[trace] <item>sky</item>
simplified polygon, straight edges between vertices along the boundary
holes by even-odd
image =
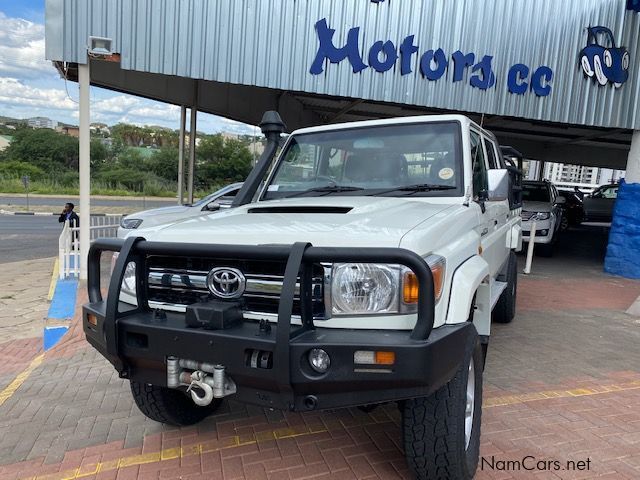
[[[44,0],[0,0],[0,116],[19,118],[42,116],[65,123],[78,125],[78,83],[64,81],[49,61],[45,60]],[[92,87],[91,92],[91,121],[111,125],[121,122],[143,125],[158,125],[175,129],[179,128],[180,107],[153,101],[134,96]],[[198,132],[213,133],[223,131],[237,133],[256,134],[256,128],[228,119],[198,112]]]

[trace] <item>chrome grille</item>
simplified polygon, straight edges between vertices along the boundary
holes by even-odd
[[[148,261],[147,282],[148,301],[167,305],[181,307],[198,302],[217,299],[207,288],[207,276],[212,267],[223,266],[237,268],[242,271],[246,279],[246,289],[241,298],[246,312],[272,314],[277,314],[284,275],[284,264],[269,262],[253,262],[214,260],[207,261],[186,259],[176,262],[176,258],[150,257]],[[312,309],[314,318],[324,318],[324,268],[320,265],[314,265],[312,279]],[[299,299],[300,287],[298,278],[294,292],[294,315],[300,315],[300,303]],[[269,269],[277,273],[266,273]]]
[[[535,212],[527,211],[523,210],[521,213],[522,220],[525,221],[530,221],[532,217],[537,213]]]

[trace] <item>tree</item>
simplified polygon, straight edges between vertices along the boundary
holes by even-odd
[[[177,182],[178,168],[178,148],[162,148],[155,151],[152,156],[148,160],[149,169],[156,175],[168,181]]]
[[[45,171],[54,172],[64,168],[77,169],[79,153],[78,138],[67,136],[49,129],[42,129],[20,128],[15,133],[11,143],[4,152],[4,159],[25,162],[33,165]]]
[[[225,139],[218,134],[202,138],[196,152],[198,159],[198,167],[196,171],[196,177],[200,185],[208,187],[222,183],[229,183],[237,181],[243,181],[251,170],[252,155],[246,146],[241,141],[232,139]]]

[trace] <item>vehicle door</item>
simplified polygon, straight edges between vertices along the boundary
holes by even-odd
[[[471,134],[471,153],[473,172],[473,199],[480,207],[480,218],[478,229],[481,239],[482,255],[489,265],[492,277],[496,276],[506,258],[508,225],[509,213],[508,200],[498,201],[487,201],[488,185],[487,172],[489,168],[498,168],[497,153],[494,143],[472,129]]]
[[[590,196],[584,198],[584,206],[586,217],[591,220],[611,221],[614,205],[617,198],[618,189],[618,185],[610,185],[598,189]]]

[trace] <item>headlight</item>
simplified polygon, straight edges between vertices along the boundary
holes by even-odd
[[[536,215],[536,219],[539,220],[548,220],[550,217],[550,213],[548,212],[538,212]]]
[[[417,308],[418,296],[418,283],[416,275],[405,267],[400,265],[359,263],[333,264],[331,283],[331,311],[333,315],[401,314],[415,312]],[[436,302],[441,297],[444,283],[445,262],[444,258],[436,255],[431,255],[426,260],[433,273]]]
[[[136,266],[134,262],[129,262],[126,267],[121,287],[121,291],[136,297]]]
[[[143,220],[141,219],[135,219],[123,218],[120,223],[120,226],[124,229],[135,229],[139,227],[142,224]]]
[[[338,314],[397,313],[399,305],[398,301],[399,289],[400,267],[391,265],[375,264],[349,263],[351,264],[336,264],[333,269],[331,291],[333,301],[332,314]]]

